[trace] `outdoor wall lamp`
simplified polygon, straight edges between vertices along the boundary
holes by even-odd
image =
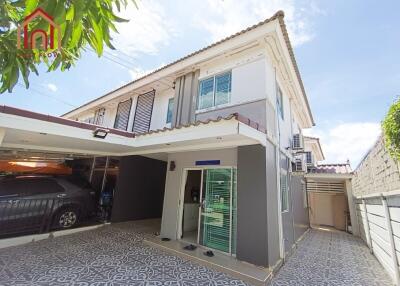
[[[97,129],[93,131],[93,136],[97,138],[104,139],[105,139],[108,134],[109,130],[108,129],[104,129],[98,128]]]
[[[170,164],[169,169],[170,171],[174,171],[176,167],[175,161],[171,161]]]

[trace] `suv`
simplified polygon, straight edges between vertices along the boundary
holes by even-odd
[[[92,215],[95,211],[95,193],[87,182],[79,177],[70,176],[21,175],[23,176],[7,176],[0,179],[0,236],[18,233],[43,232],[50,229],[65,229],[75,226],[80,221]]]

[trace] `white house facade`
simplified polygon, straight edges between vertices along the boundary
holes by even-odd
[[[219,251],[255,265],[273,268],[279,265],[309,227],[309,215],[304,175],[307,171],[307,151],[318,160],[323,160],[323,152],[314,147],[304,150],[303,129],[312,127],[314,122],[283,19],[283,12],[278,12],[271,18],[178,60],[65,114],[61,118],[41,115],[6,107],[0,110],[1,148],[57,152],[79,156],[115,156],[120,158],[119,173],[113,209],[112,222],[161,216],[162,220],[160,232],[161,237],[200,245],[208,249]]]

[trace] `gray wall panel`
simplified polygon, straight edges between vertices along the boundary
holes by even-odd
[[[111,221],[116,222],[153,218],[160,218],[162,213],[163,200],[164,196],[166,172],[167,163],[162,161],[152,159],[140,156],[126,156],[120,158],[119,173],[117,183],[117,187],[114,196]]]
[[[267,233],[267,199],[265,173],[266,175],[265,148],[260,145],[252,145],[250,146],[242,146],[238,147],[237,180],[237,258],[257,265],[268,266]]]
[[[195,118],[196,102],[198,91],[198,85],[199,69],[198,71],[189,73],[182,76],[176,79],[175,84],[175,88],[174,107],[172,119],[172,127],[183,125],[194,122]]]
[[[294,219],[295,233],[294,231],[295,241],[296,241],[300,238],[303,233],[309,228],[309,216],[308,209],[305,205],[304,200],[305,200],[304,195],[305,197],[304,190],[305,186],[303,185],[305,180],[303,176],[291,176],[291,188],[293,208]]]
[[[278,199],[277,177],[276,158],[276,149],[274,145],[267,141],[266,150],[266,164],[267,168],[266,172],[267,200],[267,217],[268,239],[268,263],[270,267],[274,266],[278,262],[280,258],[279,239],[279,232]]]

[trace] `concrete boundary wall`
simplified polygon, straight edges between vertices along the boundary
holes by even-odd
[[[381,135],[369,151],[354,172],[354,176],[352,180],[352,190],[353,198],[358,225],[359,235],[365,242],[378,260],[390,275],[396,285],[400,285],[400,209],[400,183],[399,164],[389,154],[385,147],[384,140]]]

